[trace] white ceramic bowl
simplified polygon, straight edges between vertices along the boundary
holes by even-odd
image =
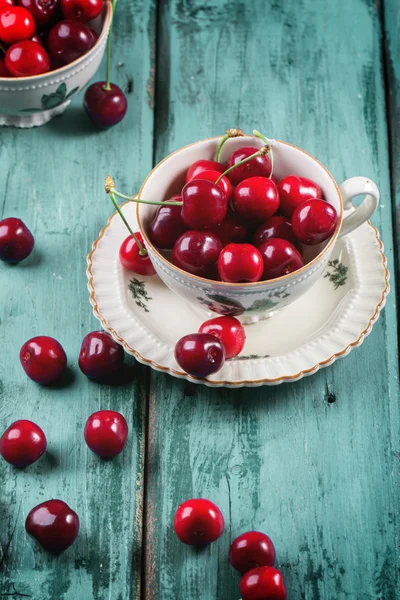
[[[159,276],[170,289],[191,303],[215,313],[239,316],[243,322],[251,322],[270,316],[279,309],[293,302],[308,290],[318,279],[325,269],[337,239],[353,230],[367,220],[375,210],[379,199],[378,189],[372,181],[363,177],[357,177],[347,180],[339,187],[332,176],[322,164],[302,150],[282,141],[272,140],[274,156],[274,173],[279,179],[288,174],[302,175],[316,182],[322,189],[326,200],[335,207],[338,214],[338,223],[333,235],[325,244],[309,247],[303,247],[306,264],[300,270],[274,280],[243,284],[233,284],[208,280],[188,273],[171,264],[152,244],[147,234],[148,227],[157,209],[154,205],[137,204],[137,215],[139,226],[152,262]],[[139,197],[150,200],[162,200],[180,192],[184,183],[185,174],[190,165],[200,159],[213,159],[221,137],[217,137],[198,142],[182,148],[162,160],[150,173],[141,187]],[[224,145],[221,160],[226,161],[229,155],[238,148],[249,145],[261,147],[263,142],[251,136],[228,139]],[[355,210],[352,204],[352,198],[360,194],[367,194],[359,208]]]
[[[8,78],[0,77],[0,125],[20,127],[30,127],[43,125],[54,117],[64,112],[71,100],[72,96],[79,92],[93,76],[97,70],[104,54],[112,15],[111,2],[106,0],[101,16],[87,24],[99,34],[97,42],[87,53],[64,67],[36,76],[16,78]]]

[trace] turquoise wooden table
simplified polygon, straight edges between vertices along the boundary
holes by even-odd
[[[398,0],[277,1],[173,0],[121,0],[116,11],[113,80],[126,91],[130,105],[126,119],[112,130],[97,132],[84,114],[79,96],[63,116],[37,130],[0,129],[0,216],[20,216],[34,232],[37,247],[29,259],[12,269],[0,264],[0,423],[3,430],[18,417],[36,420],[45,431],[49,442],[46,457],[21,472],[1,461],[0,517],[1,569],[0,598],[47,600],[214,600],[238,599],[238,577],[226,561],[229,544],[237,534],[252,528],[265,530],[276,543],[278,565],[286,578],[289,600],[395,600],[400,598],[399,524],[400,472],[399,396],[395,269],[399,259],[396,232],[399,228],[400,178],[400,5]],[[103,190],[104,176],[111,171],[121,190],[135,192],[154,163],[183,144],[221,133],[235,125],[249,132],[256,126],[268,135],[289,141],[323,160],[338,181],[354,175],[369,175],[381,189],[381,204],[372,221],[381,232],[389,262],[392,290],[385,308],[370,337],[348,357],[298,383],[231,391],[196,386],[150,370],[130,360],[134,377],[129,385],[110,387],[90,382],[80,372],[76,362],[83,335],[99,326],[89,307],[85,273],[87,252],[112,210]],[[81,516],[81,531],[76,544],[60,557],[48,556],[25,535],[24,520],[32,505],[53,497],[65,499]],[[200,552],[181,545],[173,534],[172,519],[178,503],[190,497],[207,496],[220,506],[226,518],[226,533],[218,542]],[[23,341],[37,334],[52,335],[62,343],[69,357],[70,377],[63,387],[38,387],[24,375],[17,356]],[[131,431],[126,451],[109,463],[100,460],[85,446],[82,433],[87,416],[99,408],[112,408],[125,414]]]

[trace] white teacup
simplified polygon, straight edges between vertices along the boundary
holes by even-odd
[[[279,309],[293,302],[308,290],[324,272],[337,239],[351,232],[371,217],[379,202],[379,191],[374,182],[364,177],[356,177],[346,180],[339,186],[325,167],[313,157],[295,146],[278,140],[271,140],[274,154],[274,173],[278,179],[290,174],[307,177],[320,185],[327,202],[334,206],[338,215],[337,227],[331,238],[318,246],[306,247],[306,265],[297,271],[273,280],[253,283],[233,284],[205,279],[186,272],[173,265],[152,244],[147,234],[149,224],[157,210],[157,206],[141,204],[137,205],[138,222],[151,260],[158,275],[171,290],[184,298],[190,303],[217,314],[238,316],[243,322],[252,322],[269,316]],[[200,159],[214,159],[221,137],[215,137],[186,146],[174,152],[161,161],[148,175],[140,189],[139,198],[151,200],[164,200],[181,191],[186,173],[191,164]],[[244,146],[263,147],[263,141],[250,136],[229,139],[223,147],[221,160],[225,161],[234,150]],[[366,194],[358,209],[353,209],[352,198],[361,194]],[[343,212],[352,210],[344,217]]]

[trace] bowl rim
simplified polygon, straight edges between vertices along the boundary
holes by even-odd
[[[71,67],[76,65],[84,61],[84,59],[90,56],[98,46],[103,39],[108,33],[112,17],[112,7],[111,0],[104,0],[104,4],[103,9],[106,13],[105,21],[101,32],[93,47],[87,52],[73,61],[56,69],[36,75],[21,77],[0,77],[0,91],[2,82],[10,83],[29,82],[34,80],[39,82],[40,80],[53,74],[58,74],[61,72],[66,71]]]
[[[334,185],[339,198],[340,208],[340,212],[335,231],[325,248],[311,261],[296,271],[274,279],[254,282],[232,283],[204,278],[187,272],[174,265],[163,256],[150,241],[142,225],[139,212],[140,203],[137,203],[136,209],[136,213],[139,229],[142,235],[146,245],[150,246],[152,251],[156,254],[157,258],[167,265],[166,266],[179,274],[194,280],[200,282],[223,288],[231,287],[250,289],[260,286],[274,286],[278,282],[285,282],[296,277],[304,271],[308,271],[310,267],[318,262],[334,245],[337,239],[342,225],[343,217],[343,199],[338,185],[333,177],[326,167],[312,155],[292,144],[277,139],[273,141],[290,147],[301,152],[316,162],[323,169]],[[153,167],[141,185],[138,196],[141,197],[143,189],[151,175],[169,158],[181,151],[203,142],[220,140],[223,136],[214,136],[200,140],[182,147],[169,154]],[[248,136],[255,137],[244,133],[244,137]]]

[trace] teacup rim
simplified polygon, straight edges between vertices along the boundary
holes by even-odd
[[[326,173],[331,180],[336,190],[339,200],[340,212],[335,231],[326,247],[311,261],[296,271],[274,279],[252,282],[232,283],[209,279],[192,274],[176,266],[165,258],[151,242],[148,237],[142,225],[139,211],[141,203],[137,203],[136,210],[137,221],[140,232],[145,242],[145,245],[149,245],[156,256],[171,269],[182,275],[194,280],[222,288],[231,287],[250,289],[263,285],[265,286],[274,285],[278,282],[285,282],[297,276],[303,272],[308,271],[310,267],[318,262],[334,245],[338,237],[343,221],[343,201],[339,186],[327,168],[317,159],[309,153],[294,145],[278,139],[274,139],[274,141],[292,148],[301,152],[316,162]],[[156,164],[143,181],[137,196],[141,197],[143,189],[151,175],[167,160],[179,152],[196,145],[204,142],[220,140],[223,136],[213,136],[183,146],[169,154]],[[244,137],[252,137],[251,134],[244,134]]]

